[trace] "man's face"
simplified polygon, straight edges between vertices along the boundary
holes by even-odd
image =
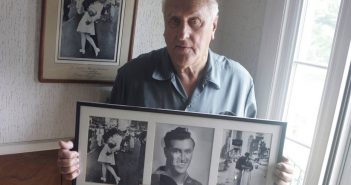
[[[207,4],[207,0],[168,0],[165,5],[164,14],[165,29],[164,34],[168,52],[175,67],[186,67],[194,64],[199,61],[202,61],[207,58],[210,41],[214,38],[214,34],[217,26],[217,16],[213,17]]]
[[[176,175],[178,174],[182,174],[186,173],[191,161],[194,148],[193,140],[189,139],[185,139],[183,140],[173,140],[169,143],[172,145],[168,148],[165,148],[166,164],[167,168],[173,172],[171,173]]]

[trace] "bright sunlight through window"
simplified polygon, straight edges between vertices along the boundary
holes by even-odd
[[[288,95],[285,103],[284,114],[284,120],[288,121],[287,136],[284,153],[288,154],[291,159],[295,164],[295,177],[293,185],[302,185],[311,145],[313,141],[313,136],[320,104],[332,46],[336,24],[339,11],[340,0],[305,0],[302,13],[300,20],[299,30],[297,43],[295,47],[294,59],[290,76]]]

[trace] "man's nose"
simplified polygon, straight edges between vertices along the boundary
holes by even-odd
[[[191,31],[191,27],[186,23],[182,23],[178,28],[178,39],[181,40],[185,40],[189,38],[190,36]]]
[[[181,156],[181,162],[186,162],[187,158],[185,153],[183,152],[182,151],[180,158]]]

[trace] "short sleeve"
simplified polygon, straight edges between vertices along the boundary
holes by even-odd
[[[254,118],[256,117],[257,113],[257,107],[256,103],[255,94],[254,85],[252,81],[251,86],[251,87],[247,96],[246,102],[245,105],[245,113],[244,111],[245,117]]]
[[[111,104],[125,104],[124,100],[126,99],[125,85],[125,79],[123,73],[122,75],[123,71],[122,69],[119,69],[111,92],[110,101]]]

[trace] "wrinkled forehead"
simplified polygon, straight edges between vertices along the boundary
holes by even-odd
[[[208,0],[166,0],[164,9],[165,17],[174,16],[188,16],[195,15],[210,14],[210,11],[208,7]]]

